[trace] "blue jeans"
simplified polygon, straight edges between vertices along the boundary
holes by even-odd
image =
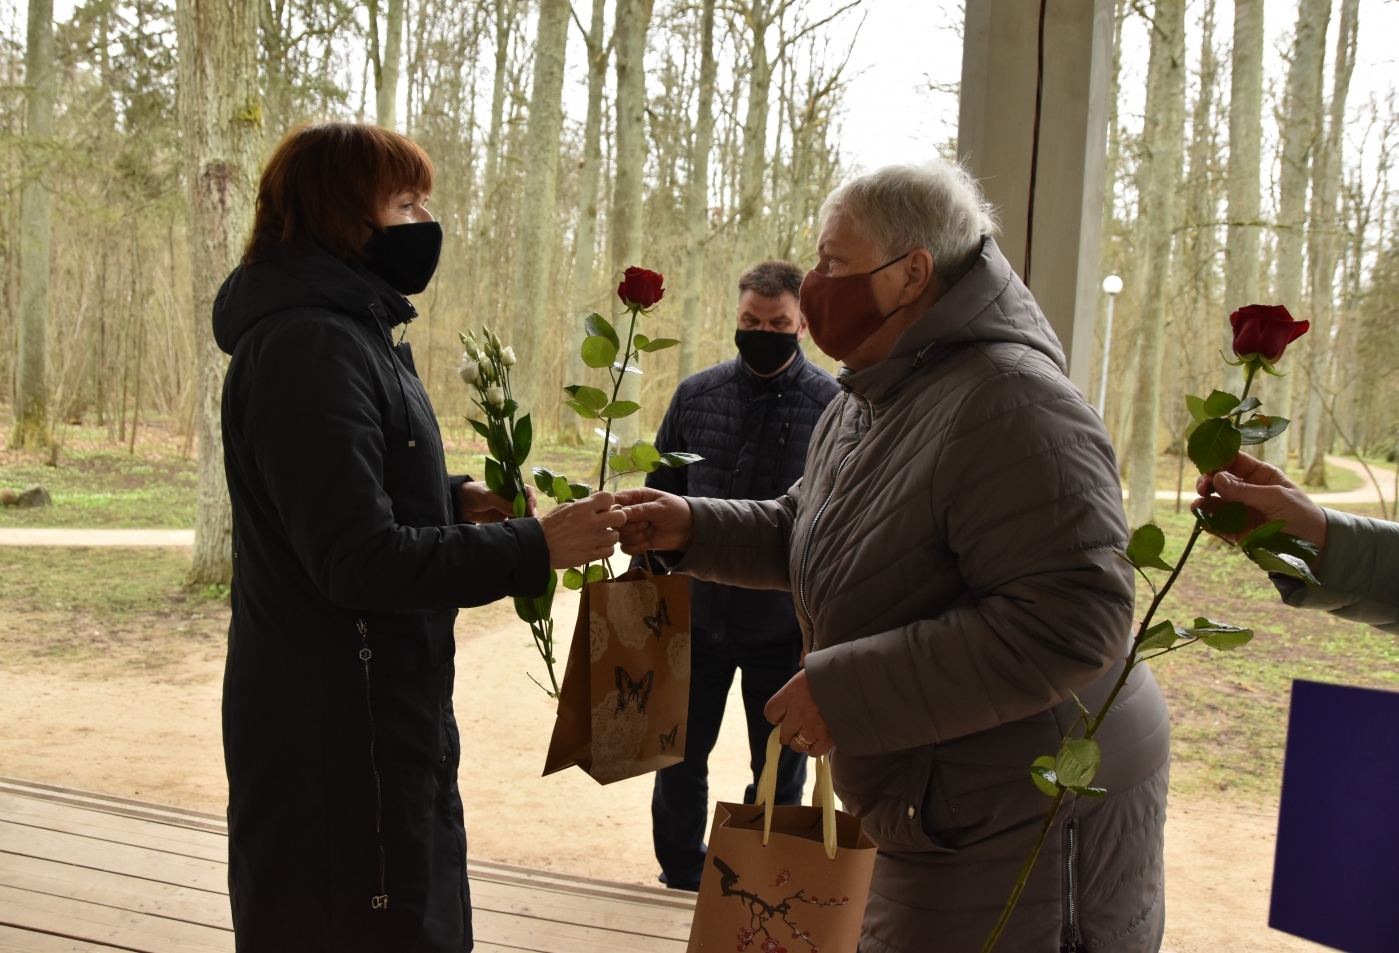
[[[708,758],[717,740],[735,669],[742,670],[742,693],[747,724],[753,783],[747,786],[743,803],[752,803],[765,758],[767,739],[773,727],[762,714],[767,701],[800,669],[800,636],[794,633],[790,639],[754,644],[731,644],[714,640],[708,633],[696,628],[692,636],[691,675],[685,761],[656,773],[652,804],[654,848],[664,883],[673,888],[698,891],[706,850],[704,839],[708,816]],[[806,756],[784,747],[779,759],[776,804],[799,804],[806,776]]]

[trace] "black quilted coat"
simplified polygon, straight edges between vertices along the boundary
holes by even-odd
[[[687,377],[677,388],[657,435],[657,446],[666,452],[684,451],[698,454],[705,459],[682,469],[661,468],[647,476],[647,486],[683,496],[763,500],[780,497],[802,476],[811,432],[839,388],[834,378],[799,351],[791,367],[773,379],[762,380],[750,372],[740,357]],[[692,624],[718,638],[742,643],[792,638],[798,631],[790,592],[748,589],[691,579]]]
[[[549,554],[538,522],[530,518],[481,527],[461,523],[453,501],[463,477],[449,478],[433,410],[405,345],[393,346],[390,329],[413,316],[411,305],[374,275],[353,269],[312,246],[234,270],[213,309],[216,339],[232,356],[221,404],[226,470],[233,507],[235,567],[223,707],[224,745],[230,792],[230,894],[239,953],[393,953],[472,950],[462,808],[456,782],[460,749],[452,706],[454,623],[458,608],[543,593]]]

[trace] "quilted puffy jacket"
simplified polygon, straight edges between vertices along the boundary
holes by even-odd
[[[683,496],[766,500],[782,495],[802,474],[812,430],[839,388],[833,376],[798,352],[790,368],[766,381],[750,373],[740,357],[699,372],[680,382],[657,434],[656,445],[667,452],[681,451],[699,454],[705,459],[680,469],[659,468],[647,477],[646,485]],[[737,643],[796,639],[797,627],[791,593],[784,591],[759,591],[692,579],[691,586],[692,624],[715,638]]]
[[[812,691],[837,745],[833,765],[836,791],[880,847],[860,949],[864,953],[975,953],[990,932],[1051,802],[1029,780],[1032,759],[1053,752],[1078,715],[1072,692],[1091,707],[1105,699],[1129,641],[1134,593],[1130,567],[1114,553],[1128,537],[1114,454],[1101,422],[1066,377],[1062,350],[1032,297],[989,237],[974,268],[904,333],[885,362],[839,378],[845,393],[830,406],[813,436],[804,477],[785,497],[768,502],[691,499],[695,541],[677,568],[714,581],[793,590],[809,651],[805,663]],[[1162,849],[1169,748],[1167,709],[1147,666],[1137,669],[1100,733],[1106,799],[1068,799],[998,947],[1028,953],[1064,949],[1134,953],[1158,950],[1164,925]]]

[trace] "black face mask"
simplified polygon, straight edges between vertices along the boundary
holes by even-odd
[[[760,375],[769,375],[775,373],[791,359],[798,347],[798,334],[754,329],[738,329],[735,333],[735,343],[745,363],[751,370]]]
[[[375,230],[365,248],[367,268],[384,279],[395,290],[404,296],[422,293],[435,272],[439,260],[443,237],[441,225],[436,221],[397,225]]]

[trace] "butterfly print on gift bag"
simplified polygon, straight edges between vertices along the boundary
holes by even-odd
[[[544,772],[546,776],[575,764],[603,784],[651,772],[678,763],[684,759],[690,668],[689,595],[688,576],[654,575],[639,567],[621,576],[585,585],[558,703],[558,712]]]

